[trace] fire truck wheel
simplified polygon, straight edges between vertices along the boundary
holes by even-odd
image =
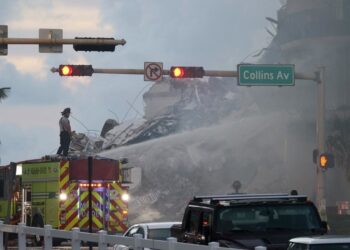
[[[33,217],[32,223],[32,227],[42,227],[43,229],[44,225],[44,224],[42,216],[39,214],[35,214]],[[35,235],[34,238],[34,244],[37,246],[42,246],[43,244],[43,237],[38,235]]]

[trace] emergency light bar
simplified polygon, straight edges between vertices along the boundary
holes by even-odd
[[[102,187],[102,184],[100,183],[91,183],[91,187],[95,188],[98,187],[96,188]],[[79,187],[84,188],[85,188],[89,187],[89,183],[81,183],[80,182]]]

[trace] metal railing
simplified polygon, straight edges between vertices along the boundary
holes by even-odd
[[[44,228],[34,227],[27,227],[24,223],[20,223],[17,225],[11,225],[5,224],[0,220],[0,250],[4,250],[4,233],[13,233],[18,235],[18,250],[26,250],[26,239],[27,235],[38,236],[42,236],[44,240],[43,243],[43,249],[48,250],[53,249],[53,238],[67,239],[71,241],[71,248],[74,250],[80,249],[82,242],[86,242],[97,243],[98,249],[103,250],[107,250],[108,246],[119,245],[123,245],[133,249],[134,250],[140,250],[147,248],[161,250],[239,250],[236,248],[227,248],[219,247],[219,243],[215,242],[212,242],[207,245],[200,245],[177,242],[177,238],[169,237],[167,241],[157,240],[143,239],[141,234],[137,234],[132,237],[128,237],[113,235],[108,235],[106,231],[102,230],[97,233],[92,233],[80,232],[80,228],[73,228],[72,231],[53,229],[51,225],[45,225]],[[266,250],[266,247],[255,247],[255,250]]]

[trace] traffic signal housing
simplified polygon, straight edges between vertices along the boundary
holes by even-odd
[[[169,73],[170,77],[175,78],[201,78],[203,77],[205,72],[203,68],[204,67],[189,67],[177,66],[173,66],[172,68],[171,66]]]
[[[101,43],[99,44],[73,44],[73,49],[76,51],[87,51],[110,52],[114,52],[115,50],[115,44],[103,44],[104,41],[109,40],[116,40],[113,38],[104,38],[80,37],[75,37],[75,39],[91,40],[94,39],[100,40]]]
[[[321,168],[325,170],[329,168],[333,168],[335,164],[335,162],[333,154],[329,153],[323,153],[319,155],[319,164],[320,168]]]
[[[92,65],[59,65],[59,69],[58,69],[60,77],[61,76],[92,76],[92,75],[94,71],[92,67]]]

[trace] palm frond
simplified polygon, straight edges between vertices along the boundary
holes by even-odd
[[[0,88],[0,102],[3,98],[4,99],[8,97],[8,94],[11,88],[9,87],[3,87],[5,88]]]

